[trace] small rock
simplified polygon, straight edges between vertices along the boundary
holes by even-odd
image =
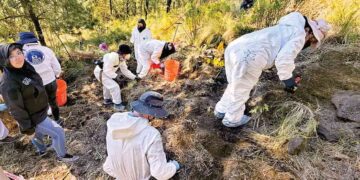
[[[298,154],[305,148],[305,144],[306,142],[304,138],[300,137],[296,137],[292,139],[288,142],[287,146],[288,148],[288,153],[292,155],[294,155]]]
[[[348,91],[340,91],[336,93],[335,93],[332,98],[332,103],[336,106],[337,110],[337,116],[351,121],[360,122],[360,92]]]
[[[335,132],[328,129],[323,124],[319,124],[317,128],[317,132],[318,134],[321,138],[330,142],[336,142],[340,139],[339,138],[338,134],[334,133]]]

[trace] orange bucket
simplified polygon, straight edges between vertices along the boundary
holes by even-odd
[[[165,80],[170,81],[172,81],[176,79],[179,73],[180,65],[180,63],[176,60],[169,59],[164,62],[165,67],[165,71],[164,76]]]
[[[61,79],[57,79],[56,81],[57,85],[56,97],[56,101],[59,107],[60,106],[64,106],[66,104],[67,100],[67,83],[65,81]]]

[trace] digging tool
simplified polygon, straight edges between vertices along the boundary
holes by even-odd
[[[176,22],[175,24],[177,25],[175,32],[173,37],[172,42],[174,42],[178,29],[179,25],[183,23]]]

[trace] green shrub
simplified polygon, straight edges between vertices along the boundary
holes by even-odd
[[[360,4],[358,1],[354,0],[346,0],[340,1],[332,0],[330,3],[330,12],[327,17],[330,22],[331,23],[336,34],[341,37],[343,42],[341,43],[347,43],[356,42],[359,40],[360,34],[359,36],[360,30],[360,13],[359,8],[360,10]]]
[[[84,74],[84,62],[77,60],[66,60],[62,63],[62,67],[64,72],[63,76],[64,80],[65,80],[69,83],[74,81],[80,76]]]

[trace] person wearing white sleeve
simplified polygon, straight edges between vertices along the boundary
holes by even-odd
[[[38,40],[35,35],[31,32],[20,32],[19,35],[19,39],[18,43],[23,45],[23,51],[25,56],[25,60],[31,64],[35,69],[42,79],[44,85],[47,93],[50,107],[55,120],[61,125],[63,123],[60,117],[59,108],[56,101],[56,93],[57,87],[56,80],[61,74],[61,67],[59,62],[54,53],[50,48],[43,46],[38,43]]]
[[[0,121],[0,141],[4,139],[8,136],[9,132],[8,130],[1,120]]]
[[[245,104],[249,97],[251,89],[255,86],[263,70],[270,68],[275,64],[279,78],[285,85],[286,92],[294,93],[297,87],[297,83],[292,73],[295,68],[294,60],[300,51],[310,46],[315,48],[319,47],[330,27],[323,19],[313,21],[298,12],[293,12],[281,18],[277,25],[270,27],[244,35],[230,43],[225,50],[224,59],[225,57],[225,68],[228,84],[226,89],[222,97],[215,107],[214,113],[217,118],[222,120],[223,125],[230,127],[237,127],[246,124],[250,119],[249,109],[246,108]]]
[[[150,70],[151,64],[161,64],[161,59],[162,59],[172,54],[176,51],[174,44],[170,42],[167,42],[153,39],[146,42],[142,44],[141,45],[139,50],[140,62],[142,65],[141,71],[138,75],[139,78],[144,78]]]
[[[117,73],[117,70],[120,69],[121,73],[128,78],[133,80],[137,77],[132,72],[127,69],[126,61],[130,59],[131,50],[129,46],[124,44],[119,46],[119,48],[117,52],[108,53],[103,56],[103,60],[102,64],[97,65],[94,70],[94,74],[97,80],[98,80],[102,83],[103,87],[104,105],[108,105],[113,103],[115,111],[121,111],[125,109],[125,107],[122,103],[120,87],[115,80],[120,74]]]
[[[122,179],[137,180],[148,180],[151,176],[157,179],[162,180],[170,179],[180,168],[180,164],[176,161],[167,161],[159,131],[150,125],[148,122],[155,118],[164,118],[168,116],[168,112],[163,107],[163,98],[161,94],[153,91],[148,91],[141,95],[139,99],[131,103],[133,110],[132,112],[117,113],[113,114],[107,122],[106,146],[108,155],[103,166],[104,171],[118,180]]]
[[[136,73],[138,74],[140,73],[142,68],[142,64],[140,63],[139,50],[140,45],[147,41],[152,39],[151,31],[147,28],[146,27],[146,23],[144,19],[139,19],[138,22],[137,26],[133,29],[131,37],[130,42],[134,44],[134,48],[135,56],[137,62],[137,66]]]

